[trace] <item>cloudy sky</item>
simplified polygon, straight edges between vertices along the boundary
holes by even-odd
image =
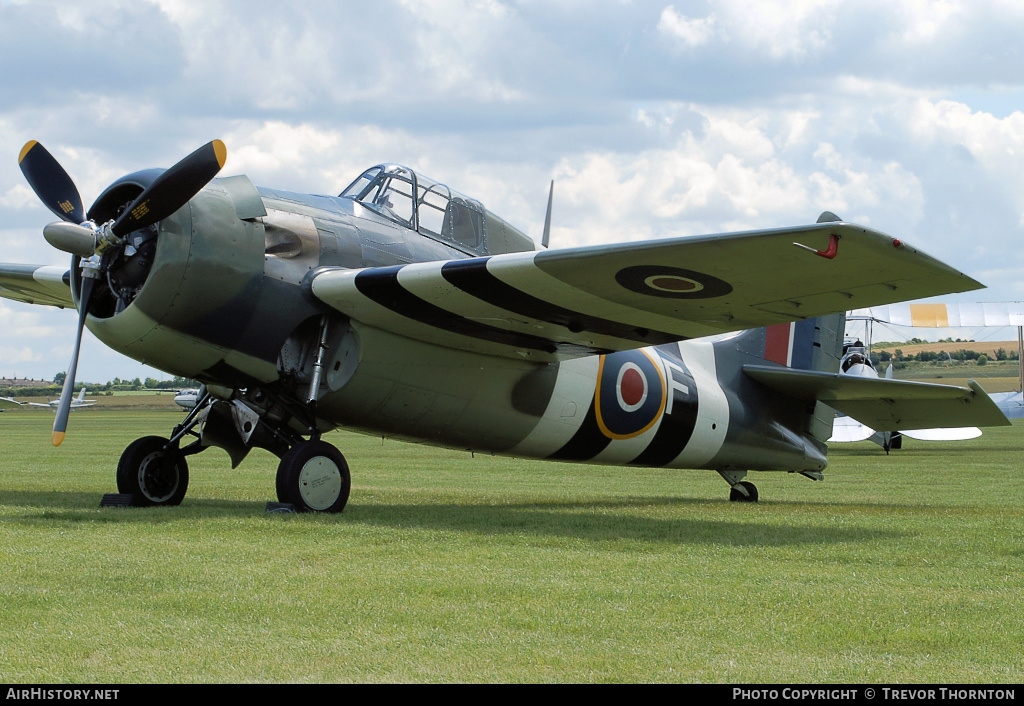
[[[223,175],[246,173],[260,186],[335,194],[366,167],[382,161],[402,162],[479,199],[511,223],[540,237],[549,180],[556,180],[553,247],[810,223],[824,210],[891,234],[952,264],[990,287],[959,301],[1023,301],[1024,220],[1024,4],[1014,0],[833,0],[753,1],[579,0],[376,0],[372,2],[233,0],[0,0],[0,156],[0,259],[10,262],[65,265],[69,257],[46,246],[40,228],[53,219],[28,188],[16,164],[21,146],[30,139],[42,141],[74,178],[87,205],[116,177],[139,169],[170,165],[211,138],[224,139],[230,153]],[[47,378],[67,368],[76,315],[0,300],[0,376]],[[102,383],[114,377],[167,377],[108,351],[88,335],[78,378]]]

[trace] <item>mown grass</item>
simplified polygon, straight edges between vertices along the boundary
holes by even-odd
[[[752,474],[763,500],[755,506],[727,502],[727,485],[713,472],[605,468],[488,457],[339,433],[326,437],[344,451],[353,469],[353,498],[342,516],[267,515],[263,506],[273,498],[275,458],[256,451],[235,471],[218,449],[191,458],[192,485],[182,507],[171,509],[100,509],[101,494],[114,491],[113,469],[123,446],[140,434],[165,434],[179,417],[176,412],[83,411],[73,415],[69,437],[59,450],[49,447],[49,413],[23,412],[0,414],[0,680],[7,682],[866,682],[1019,683],[1024,675],[1020,645],[1024,643],[1024,481],[1019,473],[1024,427],[989,430],[978,440],[943,444],[912,441],[889,457],[868,442],[837,447],[824,484],[785,474]]]

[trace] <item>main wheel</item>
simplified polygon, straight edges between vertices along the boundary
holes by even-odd
[[[737,485],[740,485],[747,490],[748,495],[744,495],[738,488],[731,488],[729,500],[735,502],[758,502],[758,492],[755,485],[748,481],[742,481]]]
[[[182,502],[188,487],[188,467],[184,458],[177,449],[165,449],[168,440],[157,436],[148,436],[137,439],[126,448],[119,461],[116,475],[118,492],[134,495],[133,504],[148,506],[160,505],[177,506]]]
[[[351,484],[349,468],[342,454],[333,446],[324,441],[303,441],[295,445],[281,458],[277,474],[277,494],[280,502],[292,504],[302,511],[337,513],[343,510],[348,500]]]

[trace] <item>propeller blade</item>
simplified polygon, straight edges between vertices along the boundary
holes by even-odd
[[[79,318],[76,338],[71,361],[65,379],[55,418],[52,435],[52,442],[53,446],[59,446],[65,437],[75,381],[84,325],[87,315],[89,301],[92,293],[95,278],[90,272],[83,276],[79,304]]]
[[[164,172],[147,188],[142,192],[111,226],[111,231],[119,237],[157,222],[169,216],[183,206],[216,176],[226,161],[226,147],[222,141],[214,140],[189,155]]]
[[[71,178],[52,155],[37,141],[29,141],[23,148],[19,156],[19,164],[26,179],[33,190],[43,203],[55,214],[63,220],[74,223],[80,223],[86,220],[83,204],[77,188]]]
[[[94,254],[97,243],[96,233],[89,227],[61,221],[49,224],[44,227],[43,234],[45,239],[56,249],[85,258],[89,258]]]

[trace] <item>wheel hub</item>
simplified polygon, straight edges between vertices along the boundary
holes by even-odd
[[[311,508],[318,511],[326,510],[338,499],[342,486],[341,474],[337,466],[331,459],[321,456],[316,456],[307,461],[303,466],[299,474],[299,491],[303,501]]]
[[[162,503],[172,496],[177,488],[178,480],[177,473],[167,467],[167,461],[162,453],[155,453],[144,459],[139,468],[139,487],[148,499],[156,503]]]

